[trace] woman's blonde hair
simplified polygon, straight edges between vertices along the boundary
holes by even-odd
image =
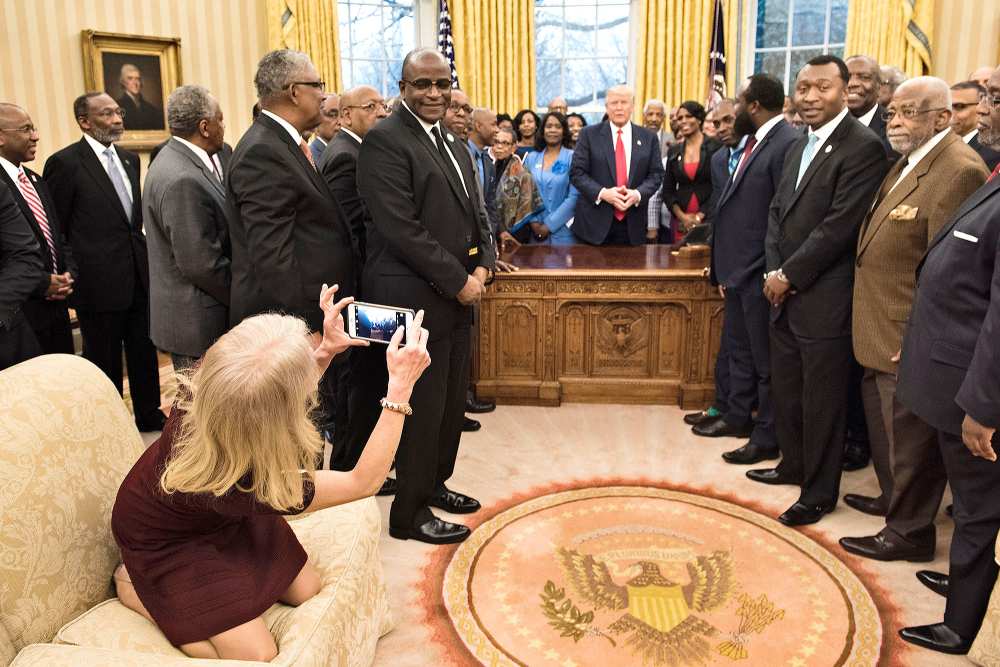
[[[236,487],[281,512],[303,507],[303,470],[312,475],[324,443],[309,415],[315,407],[318,372],[304,321],[291,316],[264,314],[245,319],[211,346],[194,372],[179,375],[179,407],[185,411],[171,453],[159,482],[164,492],[211,493],[218,497]],[[249,487],[238,484],[249,473]]]

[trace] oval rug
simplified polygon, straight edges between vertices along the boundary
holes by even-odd
[[[456,550],[444,573],[443,599],[454,628],[471,655],[485,665],[556,665],[563,667],[594,665],[877,665],[883,632],[875,602],[857,576],[833,555],[807,537],[763,515],[725,501],[683,492],[643,486],[609,486],[564,491],[536,497],[506,509],[481,525]]]

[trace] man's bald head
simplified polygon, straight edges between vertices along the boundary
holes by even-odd
[[[414,76],[413,71],[413,67],[434,66],[438,66],[442,65],[448,68],[450,73],[450,67],[448,62],[444,55],[439,52],[436,48],[428,47],[422,47],[413,50],[406,54],[402,63],[401,71],[403,78],[413,80]]]
[[[6,102],[0,102],[0,127],[7,128],[7,123],[27,115],[26,111],[18,105]]]
[[[894,97],[901,94],[907,97],[918,99],[925,103],[927,108],[942,108],[951,109],[951,95],[950,88],[944,80],[934,76],[920,76],[905,81],[898,86]]]
[[[475,109],[471,115],[472,125],[469,138],[479,147],[490,146],[493,144],[498,129],[496,112],[490,109],[481,107]]]
[[[368,85],[360,85],[347,90],[340,95],[340,108],[343,110],[351,106],[358,105],[360,101],[374,95],[380,96],[379,91],[373,87]]]
[[[855,55],[845,60],[849,74],[847,89],[847,105],[852,115],[859,117],[870,111],[877,103],[881,85],[881,74],[879,64],[875,58],[865,55]]]
[[[15,165],[34,160],[39,136],[27,112],[21,107],[12,103],[0,103],[0,131],[0,155]]]
[[[974,71],[966,78],[969,80],[975,81],[984,88],[986,88],[989,79],[996,68],[992,66],[981,66]]]
[[[568,104],[565,98],[561,96],[557,96],[550,101],[548,105],[548,112],[557,112],[566,115],[568,112]]]
[[[887,136],[893,149],[905,157],[925,144],[938,133],[949,128],[951,120],[951,94],[948,84],[938,77],[920,76],[906,81],[899,85],[888,107],[888,112],[892,117],[887,126]]]
[[[360,85],[343,92],[340,97],[340,103],[341,125],[363,138],[378,121],[388,116],[388,109],[380,92],[372,86]]]

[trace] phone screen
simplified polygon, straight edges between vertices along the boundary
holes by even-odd
[[[355,337],[367,339],[372,341],[388,343],[398,328],[404,328],[404,336],[402,344],[406,342],[405,332],[407,312],[385,307],[359,303],[353,305],[355,315],[354,319]]]

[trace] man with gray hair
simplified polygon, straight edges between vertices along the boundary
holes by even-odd
[[[879,560],[933,560],[936,540],[934,523],[947,480],[938,449],[936,432],[896,400],[898,354],[916,290],[916,273],[930,243],[958,207],[985,182],[988,172],[980,159],[950,127],[952,113],[949,87],[942,79],[924,76],[910,79],[899,86],[885,114],[889,141],[902,157],[887,174],[875,202],[861,228],[857,249],[853,306],[853,350],[863,369],[862,394],[875,470],[881,490],[879,498],[847,493],[844,499],[849,506],[864,513],[886,517],[886,527],[872,537],[845,537],[839,542],[848,552]]]
[[[643,110],[643,126],[656,134],[660,145],[661,156],[665,156],[669,147],[674,141],[674,134],[670,131],[669,126],[665,126],[665,122],[667,118],[667,110],[665,105],[660,99],[650,99],[646,101]]]
[[[220,165],[227,165],[231,152],[223,142],[225,123],[218,102],[203,86],[187,85],[175,89],[168,98],[167,119],[171,137],[149,168],[142,195],[143,213],[148,243],[150,275],[150,337],[158,349],[170,353],[176,371],[193,366],[212,343],[228,329],[231,251],[229,241],[229,210]]]
[[[164,130],[164,118],[162,109],[146,100],[142,95],[142,78],[141,71],[134,64],[126,63],[121,67],[119,83],[124,93],[116,101],[125,114],[124,119],[125,129],[130,131],[135,130]]]
[[[907,80],[907,76],[897,67],[893,66],[882,65],[880,68],[880,80],[878,102],[879,106],[886,107],[891,102],[893,95],[900,84]]]

